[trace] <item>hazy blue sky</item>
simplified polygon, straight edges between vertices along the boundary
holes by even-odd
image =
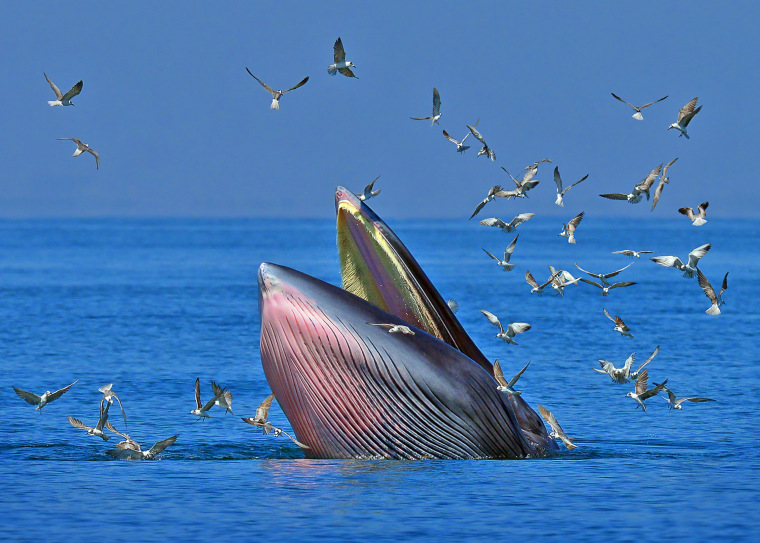
[[[334,216],[332,189],[340,183],[358,191],[377,174],[382,193],[372,206],[385,217],[467,217],[492,184],[511,184],[499,165],[516,174],[527,164],[547,156],[555,162],[539,169],[540,183],[528,201],[497,201],[483,215],[510,217],[523,210],[569,218],[581,210],[599,215],[628,214],[677,218],[676,208],[710,200],[710,216],[758,216],[760,193],[756,174],[758,69],[760,5],[755,2],[605,2],[583,3],[535,2],[366,2],[129,2],[114,3],[4,2],[0,5],[0,54],[4,84],[0,189],[0,217],[109,216]],[[628,191],[658,164],[679,157],[658,208],[651,214],[647,202],[636,206],[600,199],[598,193]],[[477,157],[475,145],[462,157],[440,132],[443,127],[459,139],[479,117],[479,128],[497,155],[496,163]],[[340,35],[359,80],[327,75],[334,40]],[[705,107],[689,126],[690,141],[667,129],[681,107],[695,95]],[[85,87],[72,108],[48,108],[53,95],[43,77],[44,70],[64,92],[81,78]],[[271,97],[244,71],[246,66],[276,89],[289,87],[309,75],[309,83],[283,98],[279,112],[270,110]],[[553,165],[569,184],[589,172],[590,178],[567,194],[564,210],[554,205]],[[91,155],[71,159],[74,143],[56,141],[57,137],[79,137],[101,153],[101,169],[96,172]],[[407,118],[430,114],[432,87],[440,90],[443,101],[441,127]],[[644,111],[644,122],[631,119],[632,110],[609,96],[612,91],[634,104],[670,97]]]

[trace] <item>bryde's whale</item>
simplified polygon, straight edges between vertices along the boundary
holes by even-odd
[[[499,394],[490,361],[479,351],[399,238],[369,207],[341,186],[336,191],[338,245],[344,290],[286,267],[265,263],[259,268],[259,307],[261,319],[261,360],[267,380],[299,440],[310,447],[303,452],[313,458],[516,458],[539,456],[556,447],[538,416],[521,397]],[[415,334],[391,334],[377,322],[411,326]]]

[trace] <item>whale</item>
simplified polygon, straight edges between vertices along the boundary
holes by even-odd
[[[261,328],[260,349],[262,366],[268,383],[298,440],[308,447],[303,449],[307,458],[348,459],[452,459],[519,458],[540,456],[543,452],[532,444],[521,430],[507,396],[497,391],[497,382],[482,366],[445,342],[343,289],[287,267],[263,262],[258,273]],[[414,334],[389,333],[387,329],[372,325],[378,323],[408,325]]]
[[[268,262],[261,265],[258,276],[261,331],[260,348],[262,365],[268,382],[299,441],[308,446],[303,453],[310,458],[520,458],[541,456],[557,448],[537,415],[520,396],[499,393],[491,362],[481,353],[398,236],[367,205],[342,186],[336,191],[337,241],[343,289],[300,272]],[[406,325],[414,334],[394,334],[375,324]]]

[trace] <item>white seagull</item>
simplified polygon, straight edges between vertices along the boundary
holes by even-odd
[[[532,189],[536,187],[540,182],[539,180],[534,180],[532,175],[529,175],[530,171],[526,173],[521,181],[519,181],[512,176],[504,167],[501,167],[510,177],[516,186],[516,197],[524,198],[528,198],[527,192]]]
[[[662,383],[657,385],[651,389],[647,389],[648,383],[648,370],[644,369],[637,377],[635,385],[635,391],[627,393],[625,397],[630,397],[638,403],[636,410],[640,406],[646,413],[646,408],[644,404],[645,400],[659,394],[665,387],[667,383],[667,379]]]
[[[686,129],[688,125],[695,115],[700,111],[702,107],[701,105],[695,109],[696,104],[698,100],[697,96],[691,100],[679,111],[678,120],[669,126],[668,130],[673,129],[678,129],[680,132],[679,137],[684,136],[688,139],[690,139]]]
[[[112,389],[113,384],[108,384],[103,386],[98,389],[99,392],[103,393],[104,397],[102,398],[101,402],[107,402],[112,405],[114,397],[119,403],[125,424],[127,424],[126,415],[119,397],[117,395]]]
[[[683,272],[683,277],[692,278],[696,275],[699,260],[710,250],[711,244],[709,243],[696,248],[689,253],[687,264],[684,264],[677,256],[663,256],[651,257],[650,260],[664,267],[673,267]]]
[[[374,183],[378,180],[380,176],[377,176],[372,182],[365,187],[363,192],[354,194],[362,201],[365,201],[378,195],[381,191],[381,189],[374,191],[373,190]]]
[[[610,361],[604,360],[598,360],[602,370],[593,368],[596,372],[609,375],[613,382],[620,384],[624,384],[638,377],[640,373],[653,359],[659,353],[659,345],[646,361],[637,368],[636,372],[631,372],[631,368],[635,358],[635,353],[632,353],[626,360],[623,367],[617,369]]]
[[[268,419],[268,413],[273,401],[275,397],[274,392],[261,403],[257,409],[255,417],[242,418],[243,421],[254,426],[261,427],[263,430],[264,435],[268,435],[270,431],[273,431],[273,435],[276,437],[282,434],[286,435],[289,438],[298,446],[305,449],[309,449],[310,447],[300,442],[296,439],[280,428],[273,426]]]
[[[499,228],[506,233],[510,233],[516,229],[521,224],[532,218],[536,214],[532,213],[523,213],[516,216],[508,223],[506,223],[502,220],[498,218],[488,218],[480,221],[481,225]]]
[[[459,308],[459,303],[455,300],[450,298],[447,300],[447,304],[451,311],[455,314],[458,312]]]
[[[470,218],[471,219],[480,212],[480,211],[485,205],[493,200],[497,197],[508,197],[516,195],[515,191],[504,191],[500,185],[495,185],[489,189],[488,195],[477,205],[475,209]]]
[[[432,119],[431,125],[440,123],[438,121],[441,115],[441,102],[440,95],[437,89],[433,87],[433,102],[432,115],[430,116],[419,118],[410,117],[410,119],[415,120],[425,120]]]
[[[553,431],[548,435],[554,439],[559,439],[564,443],[568,450],[571,450],[578,447],[573,443],[573,439],[567,436],[552,413],[542,406],[538,404],[539,412],[544,419],[551,427]]]
[[[246,71],[258,82],[272,95],[273,99],[270,108],[272,109],[279,110],[279,101],[282,96],[286,93],[296,89],[302,86],[309,80],[308,76],[306,77],[296,85],[286,90],[274,90],[261,80],[258,78],[246,67]]]
[[[522,171],[526,172],[523,177],[523,181],[529,180],[537,174],[538,168],[541,163],[546,162],[551,163],[551,159],[545,158],[528,165]]]
[[[647,177],[636,185],[635,186],[631,193],[626,194],[618,193],[600,194],[600,196],[608,199],[619,200],[625,200],[632,204],[637,204],[642,200],[642,196],[644,193],[649,201],[650,197],[650,191],[651,187],[659,175],[662,168],[662,164],[660,164],[647,175]]]
[[[497,390],[511,396],[512,395],[520,395],[521,391],[514,390],[514,387],[523,373],[524,373],[530,364],[530,360],[508,383],[505,379],[499,361],[495,360],[493,365],[494,371],[494,377],[498,384]]]
[[[554,172],[554,178],[557,188],[557,198],[555,204],[559,206],[564,206],[563,199],[565,193],[573,187],[584,181],[588,176],[588,174],[586,175],[578,181],[569,186],[563,190],[563,184],[560,175],[558,167],[555,167]]]
[[[718,294],[716,294],[712,286],[704,275],[701,270],[697,269],[698,279],[699,286],[702,288],[705,294],[711,302],[712,306],[705,311],[708,315],[719,315],[721,312],[719,308],[726,302],[722,298],[722,294],[728,289],[727,282],[728,271],[725,275],[722,282],[722,286]]]
[[[210,418],[208,412],[211,408],[215,406],[218,399],[218,397],[214,396],[204,404],[201,403],[200,385],[199,378],[197,378],[195,384],[195,391],[196,409],[194,409],[189,413],[198,416],[199,420],[205,418]]]
[[[486,155],[493,161],[495,161],[495,154],[493,150],[486,144],[485,140],[481,134],[476,130],[479,120],[477,121],[474,126],[467,125],[467,127],[476,139],[478,139],[483,145],[482,149],[478,152],[477,156]]]
[[[604,274],[597,274],[586,270],[582,268],[575,262],[575,266],[581,271],[591,276],[601,280],[602,284],[607,286],[612,285],[607,279],[615,276],[625,270],[633,264],[630,264],[621,269],[611,272]]]
[[[565,270],[555,270],[552,265],[548,265],[552,277],[550,280],[553,288],[558,295],[564,296],[564,288],[569,285],[577,284],[580,278],[575,278],[572,274]]]
[[[388,323],[366,323],[372,326],[385,327],[388,331],[388,333],[400,333],[404,335],[415,335],[415,332],[409,327],[405,325],[396,324]]]
[[[633,336],[630,332],[630,329],[619,316],[615,315],[613,318],[610,314],[605,308],[603,308],[604,314],[615,324],[614,331],[617,331],[623,335],[633,338]]]
[[[527,323],[512,323],[508,325],[506,332],[498,319],[494,314],[484,310],[480,310],[493,325],[497,326],[501,331],[495,336],[509,343],[517,345],[513,338],[518,334],[528,331],[531,327],[531,325]]]
[[[510,271],[515,268],[515,264],[510,264],[509,261],[511,256],[514,251],[519,234],[518,234],[508,246],[505,250],[504,255],[504,259],[502,260],[492,254],[488,250],[483,249],[483,251],[493,259],[497,261],[497,264],[501,267],[503,271]]]
[[[698,403],[708,402],[717,400],[708,398],[698,397],[690,397],[682,398],[678,399],[675,394],[671,390],[666,387],[663,387],[663,390],[667,392],[668,397],[664,399],[669,403],[669,409],[675,409],[682,410],[682,405],[681,405],[684,401],[688,401]]]
[[[621,254],[627,256],[631,258],[640,258],[641,253],[642,254],[650,254],[654,251],[642,251],[626,250],[623,250],[619,251],[614,251],[611,253],[616,254]]]
[[[96,169],[99,169],[99,156],[97,152],[90,148],[88,144],[82,142],[76,138],[56,138],[59,140],[69,140],[74,141],[77,147],[75,151],[72,156],[76,157],[85,152],[92,154],[95,158],[96,162]]]
[[[664,167],[658,184],[655,190],[651,211],[653,211],[658,202],[665,184],[670,183],[670,179],[667,176],[668,169],[679,159],[675,158]]]
[[[464,140],[459,141],[450,136],[444,128],[443,134],[446,138],[457,146],[457,152],[462,153],[471,147],[469,146],[465,146],[464,143],[467,138],[472,132],[468,132],[463,139]]]
[[[651,102],[639,107],[633,105],[624,100],[613,93],[611,93],[613,97],[622,102],[628,105],[636,111],[632,117],[637,120],[643,120],[643,117],[641,113],[641,110],[652,105],[661,101],[665,100],[669,96],[666,96],[658,100]]]
[[[28,403],[36,406],[34,410],[40,410],[49,403],[59,398],[71,388],[78,380],[65,387],[54,392],[47,391],[40,396],[33,393],[22,390],[14,386],[13,388],[17,395]]]
[[[580,281],[584,282],[591,285],[598,287],[601,291],[601,296],[605,296],[609,295],[609,291],[616,288],[631,286],[637,284],[636,282],[618,282],[613,284],[607,285],[602,285],[594,281],[589,280],[584,278],[580,278]]]
[[[103,441],[108,441],[111,437],[103,432],[103,427],[107,420],[108,416],[108,411],[111,404],[106,402],[105,405],[101,403],[100,416],[95,428],[86,425],[79,420],[71,416],[68,416],[68,420],[73,427],[84,430],[88,433],[86,434],[100,437]]]
[[[234,414],[231,407],[232,399],[232,393],[228,389],[220,387],[215,381],[212,381],[212,391],[216,398],[215,405],[230,413],[230,414]]]
[[[329,74],[334,76],[338,72],[345,76],[350,77],[357,78],[351,70],[350,67],[356,67],[353,62],[345,60],[346,55],[340,36],[334,44],[334,64],[329,65],[327,69]]]
[[[51,107],[58,106],[72,106],[76,105],[70,100],[76,96],[81,92],[83,85],[83,81],[81,80],[72,87],[67,93],[63,94],[61,92],[55,84],[47,76],[44,72],[42,73],[56,95],[56,101],[48,101],[48,103]]]
[[[679,208],[678,211],[680,213],[687,216],[694,226],[700,226],[706,223],[706,209],[708,208],[709,202],[705,202],[700,204],[697,209],[696,215],[691,207],[687,207]]]
[[[563,228],[562,232],[557,235],[563,237],[568,237],[568,243],[576,244],[576,241],[574,235],[575,230],[580,223],[585,213],[586,212],[582,212],[568,222],[567,224],[563,223]]]
[[[176,435],[156,443],[147,451],[142,451],[141,446],[127,435],[118,431],[107,423],[106,427],[113,432],[125,438],[125,440],[117,444],[115,449],[106,451],[106,454],[120,460],[152,460],[167,448],[175,443],[179,435]]]
[[[544,283],[540,285],[538,283],[529,271],[526,271],[525,279],[528,284],[532,287],[531,294],[535,293],[540,295],[545,293],[543,289],[554,282],[556,278],[559,274],[559,272],[554,274]]]

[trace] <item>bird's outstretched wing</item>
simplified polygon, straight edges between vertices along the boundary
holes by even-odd
[[[69,100],[74,97],[80,93],[83,87],[83,81],[81,80],[74,85],[71,89],[60,98],[61,101],[65,101]]]
[[[679,110],[678,120],[677,122],[683,126],[686,126],[690,120],[695,114],[695,107],[699,97],[695,97]],[[682,122],[688,115],[689,117],[688,121]]]
[[[246,67],[246,71],[258,82],[268,91],[274,96],[275,95],[275,91],[265,83],[257,77]]]
[[[56,96],[57,100],[61,101],[63,96],[58,87],[49,79],[47,75],[43,72],[43,74],[45,78],[54,92]]]
[[[50,402],[59,398],[71,388],[71,387],[79,381],[77,380],[65,387],[54,392],[49,396],[47,401]]]
[[[308,82],[309,78],[309,76],[308,76],[304,78],[304,79],[294,86],[286,90],[282,91],[283,94],[289,92],[298,88],[302,86]]]
[[[340,37],[334,42],[334,61],[336,64],[345,61],[346,54]]]
[[[32,405],[38,405],[41,401],[41,397],[33,393],[25,391],[15,387],[13,387],[14,390],[19,397],[24,400],[28,403]]]

